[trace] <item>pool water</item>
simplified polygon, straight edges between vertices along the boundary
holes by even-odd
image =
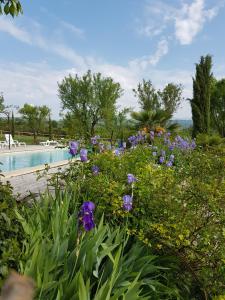
[[[42,152],[27,152],[10,154],[6,154],[0,155],[0,170],[3,172],[8,172],[25,168],[34,167],[40,165],[48,164],[52,163],[69,159],[72,156],[68,153],[68,149],[57,149],[55,150],[48,151]]]

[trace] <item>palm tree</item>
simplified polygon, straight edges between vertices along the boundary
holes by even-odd
[[[132,118],[136,121],[135,125],[137,129],[146,128],[147,128],[148,132],[149,130],[153,130],[157,127],[163,127],[168,130],[173,130],[177,129],[179,125],[176,123],[171,123],[170,121],[172,117],[172,115],[169,111],[161,109],[156,109],[158,110],[143,110],[139,112],[132,112],[131,114]]]

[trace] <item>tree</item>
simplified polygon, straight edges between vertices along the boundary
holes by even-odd
[[[166,85],[166,86],[162,91],[158,91],[162,103],[165,110],[169,112],[169,113],[173,115],[175,111],[176,111],[180,104],[182,99],[182,86],[178,84],[170,83]]]
[[[21,1],[15,0],[0,0],[0,15],[2,14],[6,14],[6,15],[10,14],[13,17],[23,13],[22,6],[20,2]]]
[[[163,91],[156,91],[151,82],[152,81],[146,81],[143,79],[142,83],[139,83],[137,90],[133,89],[134,94],[138,98],[141,108],[141,112],[132,112],[131,117],[135,120],[137,129],[142,129],[146,128],[148,130],[153,130],[157,127],[164,127],[173,129],[177,127],[177,124],[172,124],[169,122],[172,117],[171,107],[169,110],[169,103],[172,102],[174,106],[172,107],[174,108],[178,98],[181,96],[178,90],[178,86],[171,84],[166,87]]]
[[[196,71],[195,78],[193,78],[193,99],[190,100],[191,104],[192,111],[193,127],[193,136],[195,136],[199,133],[210,133],[210,102],[212,89],[213,75],[211,71],[212,67],[212,57],[209,55],[205,56],[201,56],[199,64],[196,64]]]
[[[220,79],[222,80],[215,80],[214,83],[211,98],[211,110],[212,120],[212,124],[217,131],[218,131],[221,136],[225,137],[225,79]]]
[[[94,135],[96,126],[101,121],[106,121],[114,116],[116,109],[116,101],[122,95],[122,90],[119,83],[115,83],[112,78],[109,77],[103,78],[100,73],[94,74],[89,71],[80,78],[77,74],[74,78],[70,75],[64,78],[62,82],[58,84],[59,97],[62,103],[62,108],[70,111],[70,118],[73,117],[79,125],[80,133],[84,135],[87,138]]]
[[[4,101],[4,97],[2,93],[0,95],[0,112],[3,112],[5,108]]]
[[[158,92],[155,89],[152,84],[150,80],[148,81],[147,81],[143,79],[142,83],[139,83],[137,89],[133,89],[134,95],[138,98],[141,109],[146,110],[155,110],[160,108],[162,106],[161,105]]]
[[[34,143],[37,143],[37,137],[44,125],[47,120],[47,116],[48,117],[50,113],[50,109],[46,106],[34,106],[26,103],[19,111],[19,112],[27,122],[29,127],[32,131],[34,138]]]

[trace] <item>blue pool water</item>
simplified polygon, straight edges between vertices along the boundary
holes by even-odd
[[[69,153],[68,154],[68,149],[55,149],[57,150],[53,150],[45,152],[28,152],[20,153],[8,154],[0,155],[0,170],[3,172],[8,172],[25,168],[32,167],[40,165],[48,164],[60,161],[69,159],[71,157]]]

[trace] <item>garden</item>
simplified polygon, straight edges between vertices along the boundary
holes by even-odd
[[[225,218],[224,214],[225,204],[225,172],[224,147],[212,147],[204,148],[188,137],[183,137],[160,131],[152,131],[148,133],[141,132],[128,138],[127,148],[119,148],[114,151],[102,149],[98,136],[91,139],[91,150],[87,151],[85,145],[74,141],[70,145],[71,160],[69,168],[64,172],[60,171],[50,178],[49,185],[54,186],[55,191],[54,195],[47,193],[42,195],[42,199],[31,204],[18,203],[12,198],[9,186],[1,185],[1,225],[1,253],[1,280],[7,275],[10,267],[34,279],[36,286],[36,299],[196,299],[208,299],[225,294],[224,278],[225,274]],[[75,159],[79,152],[80,160]]]

